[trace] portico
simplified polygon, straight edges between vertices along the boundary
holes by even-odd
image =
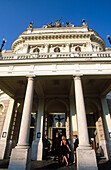
[[[94,102],[98,105],[99,111],[98,115],[99,120],[95,122],[99,125],[100,119],[103,120],[99,116],[103,114],[98,101],[97,100],[97,92],[94,96],[94,91],[99,89],[94,89],[92,88],[92,84],[95,83],[97,88],[97,83],[100,90],[100,86],[101,82],[110,81],[109,77],[106,79],[103,75],[101,79],[97,77],[93,77],[93,81],[88,75],[88,77],[81,75],[77,74],[79,75],[72,75],[67,76],[67,75],[58,76],[52,75],[54,76],[44,76],[40,77],[35,76],[31,78],[31,76],[29,76],[29,78],[22,79],[25,80],[21,83],[26,84],[27,89],[28,87],[30,91],[28,92],[33,93],[34,90],[34,98],[32,98],[33,94],[29,94],[27,98],[27,90],[25,95],[28,100],[25,99],[24,102],[25,105],[25,100],[28,102],[24,107],[23,111],[22,116],[26,113],[28,114],[29,112],[29,118],[27,115],[28,121],[27,119],[28,123],[26,123],[26,114],[23,124],[23,126],[29,126],[26,128],[22,127],[22,122],[20,129],[18,142],[16,143],[17,145],[14,150],[21,149],[21,148],[26,150],[26,147],[29,151],[29,137],[30,129],[29,131],[31,118],[31,104],[29,105],[30,102],[33,101],[32,111],[36,109],[37,109],[36,114],[37,120],[35,120],[35,128],[34,126],[35,136],[33,133],[32,146],[32,159],[35,160],[42,160],[43,156],[43,137],[46,132],[49,136],[49,129],[48,131],[49,126],[45,127],[44,121],[45,121],[49,113],[64,112],[66,113],[67,131],[66,137],[71,140],[72,136],[72,135],[75,131],[78,134],[79,138],[79,144],[80,148],[88,150],[87,149],[91,150],[91,148],[89,142],[89,137],[87,129],[88,126],[86,122],[87,121],[87,117],[86,117],[88,113],[87,103],[93,102],[92,103],[93,106]],[[99,141],[104,150],[105,155],[108,157],[108,152],[107,141],[105,145],[105,141],[108,140],[103,137],[105,137],[105,131],[103,130],[102,134],[101,134],[96,138],[100,137]],[[100,124],[99,126],[97,125],[97,131],[101,133]],[[29,86],[28,84],[31,80],[34,83]],[[13,81],[17,82],[18,81],[14,76]],[[9,83],[12,78],[12,76],[9,80],[8,84],[12,85],[13,84]],[[30,111],[24,111],[25,108],[29,110]],[[78,114],[82,114],[82,121],[81,119],[81,115],[79,116]],[[1,81],[6,83],[5,79]],[[39,138],[38,134],[39,132],[40,134],[40,138]],[[84,114],[84,120],[83,117],[83,112]],[[19,96],[19,101],[20,99],[20,94]],[[92,90],[93,92],[93,97],[92,94]],[[86,106],[86,111],[85,108],[85,104]],[[44,89],[44,85],[45,83],[45,87]],[[75,106],[76,104],[76,108],[75,110]],[[68,118],[69,116],[69,120],[68,122]],[[104,128],[103,124],[102,127]],[[86,91],[87,88],[87,93]],[[91,94],[88,93],[90,92]],[[55,104],[55,109],[54,107]],[[87,128],[82,128],[85,127]],[[100,136],[103,135],[102,137]],[[84,138],[84,143],[83,141]]]

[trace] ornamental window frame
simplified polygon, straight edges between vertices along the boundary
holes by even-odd
[[[61,52],[60,47],[56,46],[54,49],[55,54],[56,53],[60,53]],[[59,51],[56,51],[57,50]]]
[[[5,107],[4,103],[0,102],[0,115],[3,115],[1,114],[5,111]],[[2,106],[2,110],[1,108]]]
[[[76,46],[75,49],[76,52],[81,52],[81,48],[80,46]],[[76,49],[80,49],[80,50],[76,50]]]
[[[33,53],[39,53],[40,51],[41,50],[37,47],[36,46],[33,50]],[[38,51],[35,51],[36,50]]]

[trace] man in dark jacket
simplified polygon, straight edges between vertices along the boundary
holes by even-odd
[[[49,136],[45,135],[44,144],[44,159],[47,160],[48,160],[48,151],[50,147],[50,143],[48,139],[48,137]]]
[[[56,137],[54,141],[54,155],[55,155],[54,159],[55,161],[58,156],[58,160],[60,163],[60,142],[61,142],[59,137],[58,134],[59,133],[56,133]]]
[[[74,135],[73,137],[74,141],[73,146],[74,144],[74,160],[73,162],[75,165],[76,161],[76,149],[78,146],[78,140],[77,135]]]

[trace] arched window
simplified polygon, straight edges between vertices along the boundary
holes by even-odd
[[[57,46],[54,50],[54,52],[60,52],[60,48],[58,47]]]
[[[3,105],[1,103],[0,105],[0,115],[2,115],[3,109]]]
[[[75,51],[80,52],[81,50],[81,48],[79,46],[75,48]]]
[[[33,51],[33,53],[39,53],[40,52],[39,48],[35,48]]]

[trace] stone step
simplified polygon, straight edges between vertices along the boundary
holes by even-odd
[[[56,169],[61,170],[69,170],[69,169],[73,170],[77,170],[77,166],[76,168],[74,164],[69,164],[69,166],[68,167],[64,165],[59,164],[58,161],[48,160],[47,161],[43,160],[44,161],[32,161],[31,164],[31,170],[36,170],[34,169],[38,170],[42,170],[40,169],[46,170],[44,169],[50,170],[48,169],[52,170]]]

